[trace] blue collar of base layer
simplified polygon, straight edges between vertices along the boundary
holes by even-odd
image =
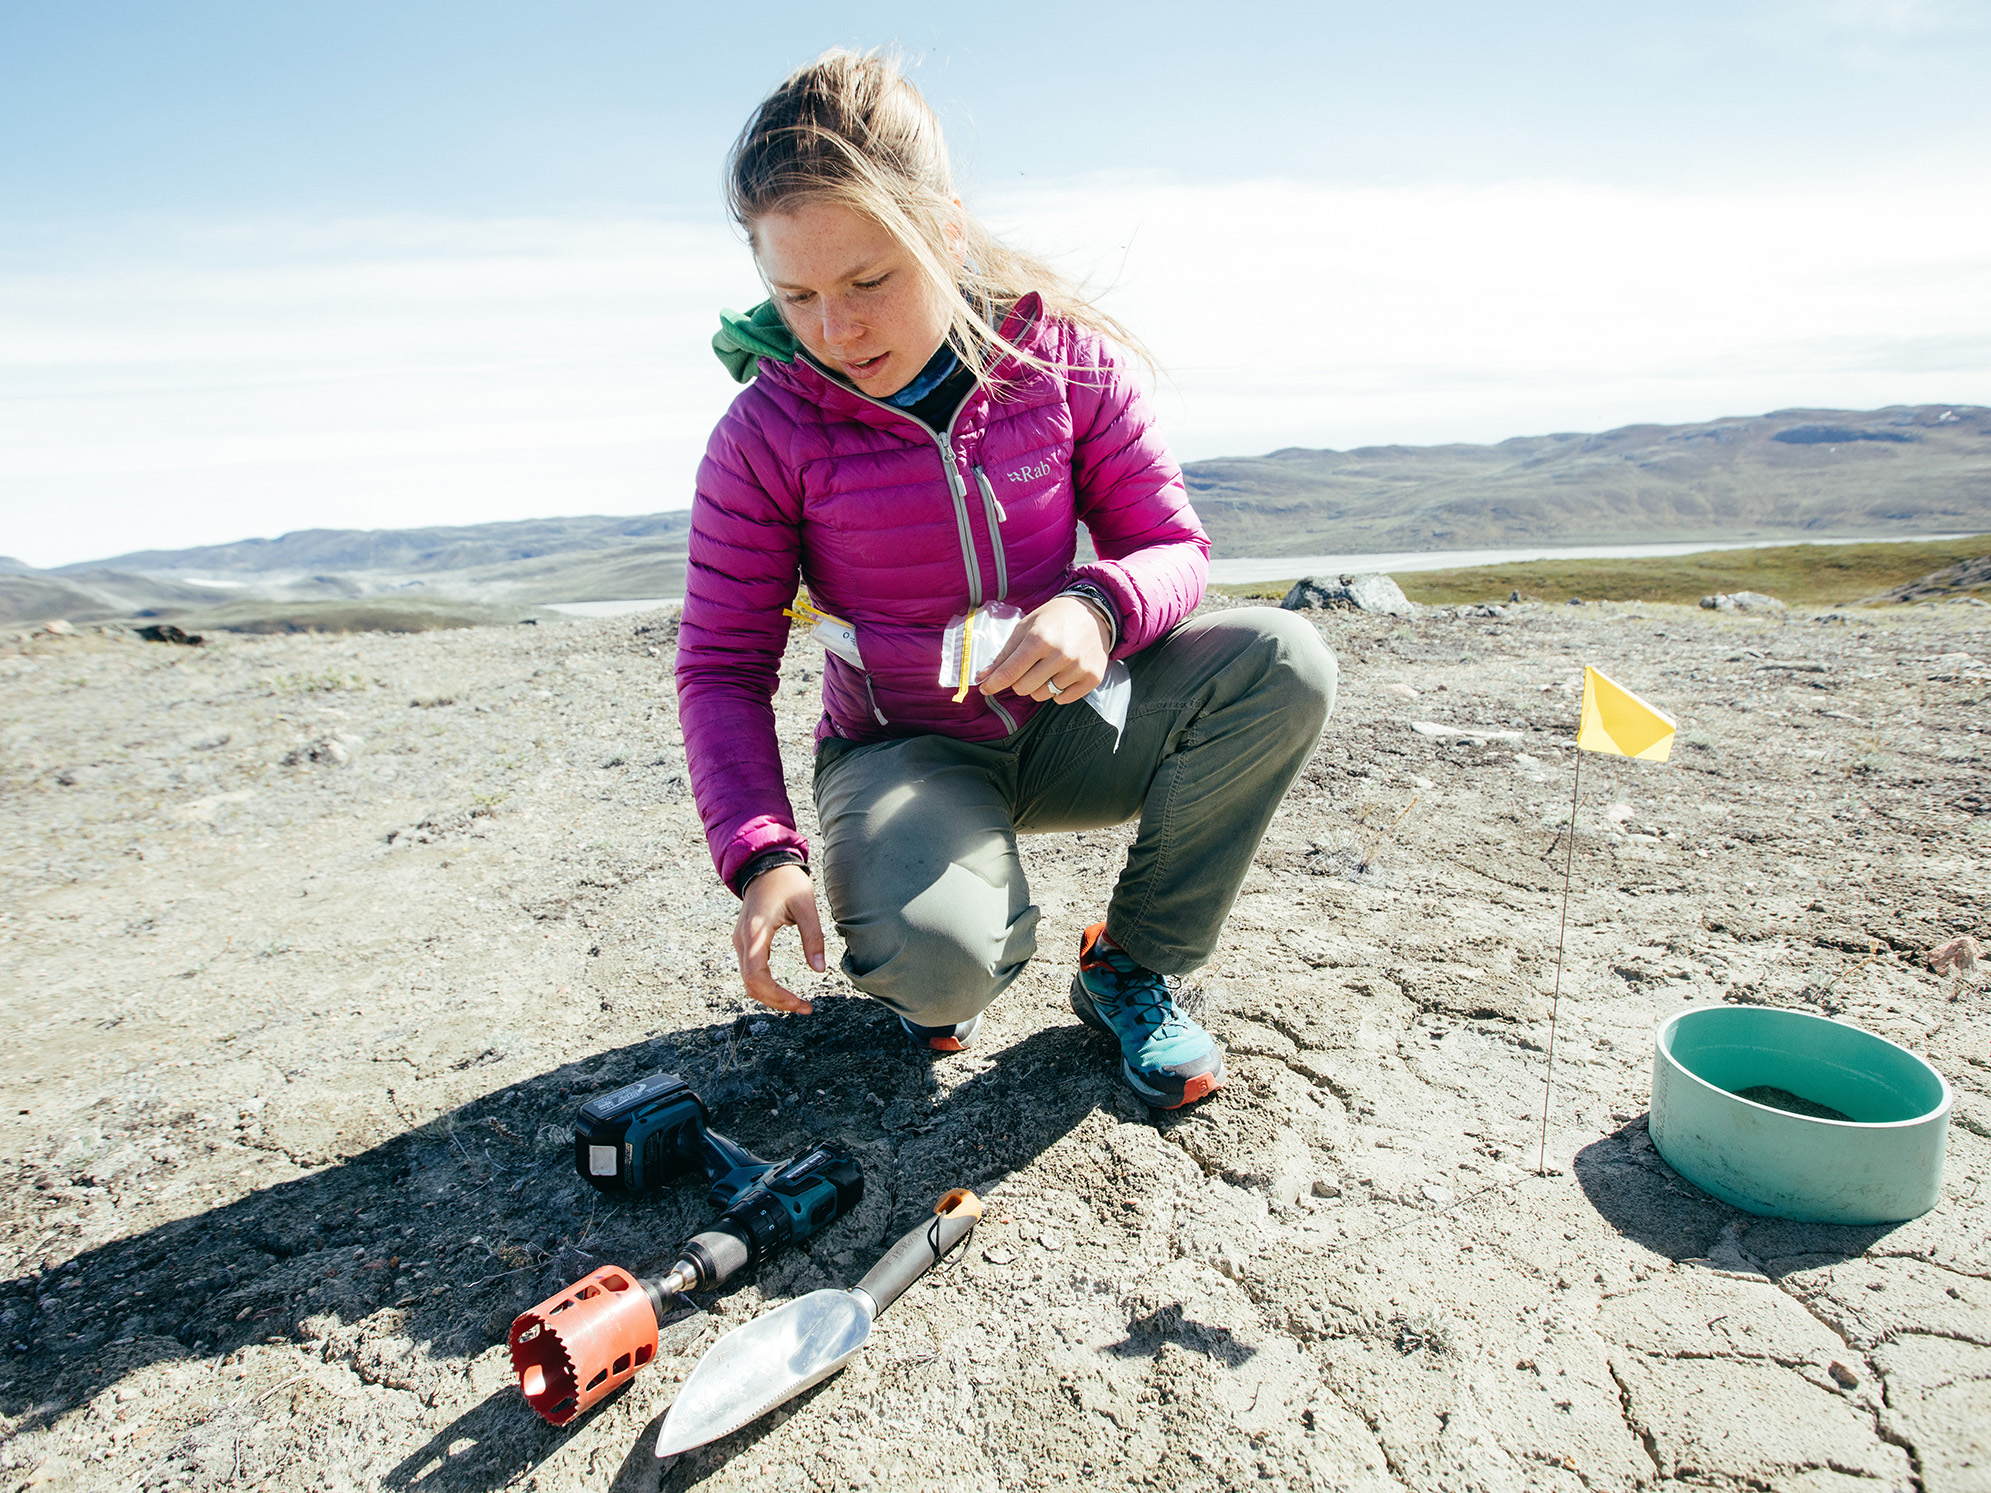
[[[960,367],[959,358],[950,344],[944,341],[940,347],[918,375],[907,386],[892,394],[883,396],[883,401],[901,409],[910,409],[930,394]]]

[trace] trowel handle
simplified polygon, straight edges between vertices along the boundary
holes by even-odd
[[[873,1317],[883,1312],[921,1276],[956,1247],[981,1217],[984,1209],[979,1197],[965,1189],[954,1189],[943,1195],[936,1205],[933,1216],[901,1237],[854,1288],[869,1297],[874,1305]]]

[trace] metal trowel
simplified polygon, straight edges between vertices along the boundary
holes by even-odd
[[[930,1268],[957,1246],[983,1214],[982,1202],[970,1191],[954,1188],[939,1199],[932,1217],[900,1238],[852,1290],[821,1289],[792,1300],[721,1336],[697,1363],[668,1411],[656,1444],[656,1456],[662,1459],[726,1436],[835,1373],[866,1343],[874,1319]]]

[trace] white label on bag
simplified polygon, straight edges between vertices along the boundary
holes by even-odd
[[[1083,698],[1115,732],[1115,753],[1120,745],[1131,699],[1131,675],[1124,661],[1114,660],[1108,666],[1101,683]]]
[[[797,597],[795,606],[782,608],[785,616],[810,624],[810,632],[824,648],[860,670],[865,668],[853,623],[825,612],[816,607],[806,591]]]
[[[812,629],[813,634],[825,649],[860,670],[865,667],[858,644],[855,626],[839,619],[825,618]]]
[[[589,1144],[589,1165],[590,1175],[601,1177],[614,1177],[617,1171],[617,1148],[612,1145],[601,1145]]]

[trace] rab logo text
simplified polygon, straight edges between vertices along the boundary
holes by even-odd
[[[1006,480],[1011,483],[1022,483],[1052,476],[1055,469],[1053,463],[1047,460],[1035,465],[1026,466],[1006,474]]]

